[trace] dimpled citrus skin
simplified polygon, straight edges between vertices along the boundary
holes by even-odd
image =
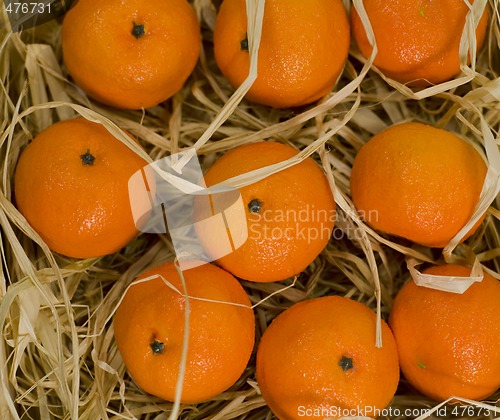
[[[188,295],[192,297],[234,303],[234,305],[190,299],[189,336],[187,359],[181,403],[195,403],[214,397],[234,384],[244,371],[254,346],[255,326],[254,314],[248,297],[240,283],[229,273],[213,265],[205,264],[183,272]],[[127,369],[136,383],[147,392],[170,401],[174,401],[183,345],[185,306],[185,299],[156,276],[154,280],[138,283],[129,288],[114,317],[114,337]],[[155,267],[143,273],[136,281],[159,274],[179,291],[184,290],[174,263],[170,262]],[[156,340],[164,344],[162,353],[154,354],[150,344]]]
[[[378,51],[374,64],[387,75],[401,83],[412,82],[411,85],[422,86],[440,83],[448,80],[460,73],[459,46],[469,8],[463,0],[442,0],[438,1],[418,0],[365,0],[363,3],[375,35]],[[369,57],[372,51],[362,23],[354,7],[351,10],[351,24],[353,36],[360,50],[365,57]],[[488,6],[482,16],[476,31],[477,47],[480,48],[485,38],[488,19]]]
[[[300,273],[314,260],[327,244],[333,230],[335,215],[335,204],[329,184],[319,165],[310,157],[300,163],[252,184],[239,189],[247,221],[248,239],[241,247],[217,260],[218,264],[239,278],[259,282],[268,282],[282,280]],[[216,162],[204,175],[206,186],[211,186],[230,178],[269,165],[283,161],[296,155],[298,150],[283,144],[272,142],[259,142],[238,147],[229,151]],[[209,255],[214,253],[212,236],[226,235],[226,232],[215,233],[197,226],[197,232],[200,243]],[[253,199],[257,199],[263,204],[259,213],[251,213],[248,205]]]
[[[437,401],[441,401],[453,396],[476,400],[484,399],[497,390],[500,386],[500,282],[485,272],[482,282],[473,283],[462,295],[418,286],[411,280],[405,284],[396,297],[390,314],[389,323],[393,331],[397,344],[402,372],[409,382],[420,392]],[[423,272],[427,274],[462,277],[470,275],[471,269],[466,267],[454,265],[433,266]]]
[[[394,338],[387,324],[382,320],[382,333],[383,345],[380,349],[375,347],[376,314],[361,303],[339,296],[327,296],[297,303],[274,319],[263,335],[257,351],[256,372],[258,384],[265,400],[276,416],[281,420],[302,419],[300,407],[321,413],[321,409],[325,410],[323,416],[309,416],[305,418],[341,417],[342,410],[354,410],[366,407],[381,410],[387,406],[395,394],[399,379],[398,357]],[[344,356],[351,359],[352,368],[345,370],[339,364]]]
[[[258,76],[246,97],[258,103],[278,108],[293,107],[314,102],[330,92],[342,71],[348,54],[350,38],[349,21],[341,1],[337,0],[268,0],[265,5],[262,35],[259,52]],[[247,31],[247,22],[245,0],[224,0],[219,11],[214,32],[214,41],[215,57],[220,70],[233,86],[238,87],[247,77],[249,70],[249,52],[241,49],[241,41],[245,39]]]
[[[478,201],[486,173],[487,167],[483,159],[473,147],[450,132],[419,123],[405,123],[392,126],[373,137],[360,149],[354,161],[350,181],[351,192],[354,204],[362,216],[372,227],[383,232],[406,238],[414,242],[431,247],[444,247],[469,220]],[[478,223],[470,230],[464,239],[471,235],[481,223],[481,218]]]
[[[128,192],[128,181],[133,174],[145,166],[147,162],[114,137],[101,125],[82,118],[78,118],[56,123],[43,131],[31,141],[22,153],[16,168],[14,189],[16,206],[47,244],[51,250],[70,257],[83,258],[97,257],[115,252],[132,240],[138,233],[132,215]],[[95,159],[92,165],[83,165],[81,156],[88,151]]]
[[[64,63],[75,82],[92,97],[106,104],[125,109],[138,109],[153,106],[169,98],[182,88],[184,83],[195,67],[199,55],[200,45],[200,28],[194,11],[187,0],[129,0],[125,2],[120,0],[81,0],[66,14],[62,27],[62,48]],[[135,24],[144,26],[144,34],[138,38],[131,33]]]

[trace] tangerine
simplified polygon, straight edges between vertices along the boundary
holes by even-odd
[[[397,81],[417,86],[440,83],[448,80],[460,73],[459,45],[469,8],[463,0],[428,1],[424,0],[364,0],[364,6],[374,32],[378,51],[374,63],[382,72]],[[351,24],[353,36],[362,54],[366,57],[370,56],[373,49],[369,42],[359,15],[353,6],[351,10]],[[485,38],[488,20],[488,13],[486,7],[476,30],[476,40],[478,50],[482,45]]]
[[[335,205],[332,192],[327,179],[320,167],[312,158],[307,158],[300,163],[271,175],[264,179],[239,189],[245,209],[246,226],[244,221],[233,224],[234,232],[246,227],[249,235],[243,245],[227,255],[217,259],[217,263],[237,277],[247,280],[259,282],[268,282],[282,280],[300,273],[314,260],[325,247],[329,240],[333,231],[335,215]],[[240,146],[231,150],[218,160],[205,174],[205,184],[210,187],[235,176],[292,158],[299,152],[290,146],[273,142],[259,142]],[[218,238],[227,235],[224,227],[222,232],[218,225],[196,225],[199,241],[208,255],[217,255],[219,244]],[[197,220],[206,219],[211,208],[205,201],[197,200]]]
[[[350,414],[353,410],[358,413],[368,407],[373,411],[361,414],[369,415],[386,408],[395,394],[399,379],[398,355],[394,338],[387,324],[382,319],[382,333],[383,345],[380,349],[375,346],[376,324],[376,314],[366,306],[348,298],[337,296],[328,296],[305,301],[295,304],[275,318],[262,336],[257,353],[256,370],[257,380],[264,399],[279,419],[286,420],[305,418],[339,418]]]
[[[419,123],[404,123],[389,127],[373,137],[359,151],[354,161],[350,181],[352,199],[359,212],[372,227],[383,232],[406,238],[414,242],[431,247],[444,247],[469,221],[479,200],[487,169],[485,162],[479,153],[473,147],[450,132]],[[465,239],[475,231],[483,219],[480,219],[464,238]]]
[[[62,48],[64,63],[75,82],[94,99],[117,108],[136,109],[151,107],[164,101],[179,91],[195,67],[200,52],[200,29],[195,12],[187,0],[124,0],[79,0],[74,7],[66,13],[62,27]]]
[[[248,362],[254,345],[255,321],[249,298],[240,284],[231,274],[209,263],[183,271],[187,293],[190,297],[189,334],[187,356],[181,400],[182,403],[194,403],[212,398],[233,385],[242,374]],[[126,367],[136,384],[145,391],[166,400],[174,401],[184,340],[185,297],[164,282],[162,278],[179,291],[183,290],[181,279],[173,262],[155,267],[143,273],[131,286],[126,293],[115,314],[113,323],[115,340]],[[148,281],[140,281],[151,277]]]
[[[412,279],[402,287],[395,299],[390,315],[389,322],[395,337],[399,354],[401,370],[408,381],[419,391],[425,395],[438,401],[443,401],[452,396],[477,400],[486,398],[500,387],[500,283],[486,272],[482,281],[474,283],[462,294],[451,293],[419,286]],[[423,273],[442,276],[468,277],[471,272],[471,268],[455,265],[442,265],[428,268]]]
[[[114,253],[127,244],[139,233],[134,221],[129,200],[128,183],[130,177],[148,163],[110,133],[101,125],[82,118],[77,118],[59,122],[50,126],[35,137],[22,152],[15,173],[14,191],[16,204],[19,210],[52,251],[71,257],[80,258],[89,258]]]
[[[258,76],[246,97],[254,102],[279,108],[294,107],[311,103],[321,98],[332,90],[344,67],[348,54],[350,39],[350,32],[347,14],[340,0],[312,0],[305,2],[301,0],[268,0],[265,5],[258,63]],[[214,32],[214,48],[216,61],[222,73],[234,87],[239,87],[248,75],[250,66],[247,35],[247,20],[245,0],[224,0],[219,11]]]

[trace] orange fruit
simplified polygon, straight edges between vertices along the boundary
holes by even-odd
[[[81,118],[77,118],[56,123],[44,130],[31,141],[21,154],[16,168],[14,190],[17,207],[34,229],[46,243],[51,250],[70,257],[89,258],[114,253],[127,244],[139,233],[134,222],[129,201],[128,182],[132,174],[144,167],[148,163],[107,131],[102,125]]]
[[[277,417],[283,420],[306,418],[335,418],[360,415],[370,416],[386,407],[395,394],[399,379],[398,357],[394,338],[387,324],[382,319],[382,331],[383,347],[375,348],[376,314],[363,304],[341,296],[328,296],[300,302],[287,309],[275,319],[263,334],[257,352],[256,370],[257,380],[264,399]]]
[[[450,132],[419,123],[405,123],[392,126],[373,137],[359,151],[354,161],[350,181],[352,199],[359,212],[372,227],[383,232],[406,238],[414,242],[431,247],[443,247],[468,223],[478,202],[487,170],[487,166],[480,155],[473,147]],[[473,233],[482,221],[481,219],[468,233],[464,239]]]
[[[389,322],[395,337],[399,354],[401,370],[407,379],[419,392],[440,402],[453,396],[476,400],[484,399],[500,388],[500,283],[486,272],[482,281],[474,283],[462,294],[458,294],[417,286],[413,280],[405,284],[396,297],[390,315]],[[426,269],[424,273],[436,275],[465,277],[470,275],[471,269],[463,266],[453,265],[442,265]]]
[[[200,29],[195,12],[187,0],[123,0],[80,0],[65,16],[62,27],[62,48],[64,63],[75,82],[90,96],[104,103],[118,108],[135,109],[151,107],[169,98],[179,91],[195,67],[199,55],[200,45]]]
[[[294,107],[311,103],[319,99],[331,91],[343,69],[348,54],[350,39],[350,32],[347,14],[340,0],[267,0],[265,6],[261,40],[259,49],[258,76],[246,97],[258,103],[279,108]],[[249,73],[249,58],[247,34],[247,20],[245,0],[224,0],[219,11],[214,32],[214,47],[216,61],[222,73],[234,87],[240,86]]]
[[[217,259],[217,263],[234,275],[243,279],[259,282],[268,282],[282,280],[300,273],[314,260],[327,244],[333,230],[335,214],[335,205],[330,187],[326,177],[316,162],[311,157],[298,164],[245,187],[239,189],[245,210],[248,237],[242,246],[222,258]],[[299,151],[287,145],[273,142],[259,142],[238,147],[229,151],[214,164],[206,173],[204,179],[207,186],[212,186],[230,178],[260,168],[283,161],[296,155]],[[209,255],[215,255],[219,249],[218,238],[228,234],[224,231],[220,231],[217,226],[196,225],[199,242]],[[201,220],[210,217],[211,206],[201,199],[196,202],[196,219]]]
[[[181,399],[182,403],[194,403],[212,398],[233,385],[242,374],[248,362],[254,345],[255,321],[249,298],[240,284],[231,274],[209,263],[183,272],[190,305],[188,351]],[[185,298],[166,284],[159,275],[182,293],[183,287],[174,263],[170,262],[153,268],[143,273],[127,291],[114,316],[114,337],[126,367],[136,384],[148,393],[170,401],[174,401],[184,339]],[[151,276],[159,276],[145,282],[138,281]]]
[[[378,50],[374,63],[384,74],[402,83],[412,82],[416,87],[445,82],[460,73],[459,44],[469,10],[464,0],[444,0],[438,1],[416,0],[364,0],[364,5],[375,35]],[[353,6],[351,10],[351,24],[353,36],[361,52],[365,57],[369,57],[372,52],[365,30],[357,12]],[[488,14],[485,9],[476,31],[477,49],[481,47],[485,38],[488,19]]]

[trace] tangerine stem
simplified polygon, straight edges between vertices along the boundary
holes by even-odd
[[[262,203],[263,204],[260,200],[256,199],[252,199],[248,204],[247,206],[250,212],[253,213],[259,213],[262,207]]]
[[[143,35],[145,35],[144,25],[140,24],[135,24],[137,23],[133,22],[133,28],[131,32],[131,33],[136,39],[140,39]]]
[[[150,343],[150,346],[153,352],[153,356],[154,355],[162,354],[165,348],[165,344],[155,339],[154,341]]]
[[[245,37],[240,43],[240,47],[242,51],[249,51],[248,37],[246,34]]]
[[[87,149],[86,153],[79,156],[82,160],[82,164],[92,166],[94,163],[95,157],[91,154],[90,153],[90,149]]]
[[[348,370],[353,368],[353,362],[352,358],[349,358],[345,356],[342,356],[342,358],[340,362],[337,364],[344,370],[342,371],[347,372]]]

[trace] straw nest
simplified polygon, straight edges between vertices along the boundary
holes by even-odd
[[[175,258],[169,235],[142,234],[119,253],[96,259],[74,260],[52,254],[15,208],[12,201],[12,176],[21,150],[33,136],[52,123],[79,115],[102,123],[126,143],[115,127],[125,128],[139,138],[151,161],[195,145],[204,170],[222,153],[240,144],[262,140],[285,142],[303,150],[300,159],[310,155],[323,165],[330,180],[338,208],[338,219],[334,237],[321,255],[297,279],[269,284],[242,282],[256,308],[257,340],[274,317],[293,303],[312,297],[335,293],[361,301],[385,317],[400,286],[409,276],[408,267],[418,275],[418,263],[438,261],[479,263],[497,279],[500,272],[500,204],[498,197],[500,106],[500,0],[490,0],[492,13],[485,47],[479,52],[472,51],[472,64],[455,80],[423,90],[413,90],[385,78],[353,46],[343,74],[334,92],[314,106],[296,110],[274,110],[241,100],[252,79],[235,94],[216,68],[211,47],[214,22],[219,1],[193,0],[203,29],[204,48],[197,68],[182,91],[162,105],[143,111],[119,111],[91,101],[69,80],[61,60],[60,19],[20,33],[12,33],[3,9],[0,21],[0,131],[1,181],[0,202],[1,246],[0,313],[0,418],[34,419],[168,419],[266,419],[273,418],[260,395],[254,373],[254,355],[240,380],[229,390],[210,401],[192,406],[180,406],[151,397],[139,390],[127,374],[113,339],[111,319],[120,299],[130,282],[146,268]],[[463,245],[456,246],[458,236],[442,253],[376,234],[359,219],[349,199],[349,176],[354,155],[366,140],[389,125],[404,121],[419,121],[456,132],[477,147],[489,161],[490,171],[479,210],[488,208],[488,214],[477,233]],[[390,408],[433,408],[435,403],[413,392],[403,378]],[[263,0],[251,3],[252,22],[249,31],[252,58],[258,49]],[[239,180],[235,185],[249,184],[278,168],[271,168]],[[499,391],[488,402],[490,408],[500,411]],[[479,14],[488,0],[475,0],[474,11]],[[368,27],[361,0],[353,1]],[[471,20],[463,41],[472,39]],[[394,411],[386,418],[409,418]],[[453,418],[474,418],[471,413]],[[476,418],[486,417],[476,410]],[[346,0],[346,8],[354,6]]]

